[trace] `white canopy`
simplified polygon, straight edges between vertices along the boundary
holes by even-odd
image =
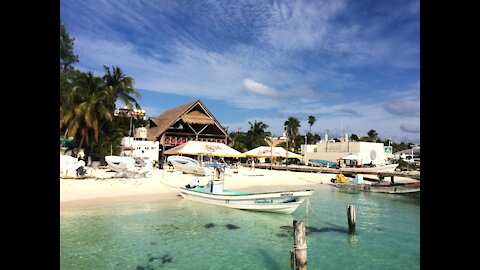
[[[188,141],[188,142],[175,147],[165,151],[164,154],[173,155],[183,154],[190,155],[200,155],[200,154],[217,156],[226,157],[245,157],[245,155],[238,151],[222,143],[209,142],[195,141]]]
[[[360,156],[352,154],[348,155],[339,159],[343,160],[362,160],[364,159],[360,157]]]
[[[255,148],[244,153],[246,156],[262,158],[278,157],[282,157],[285,158],[287,153],[285,149],[281,147],[280,147],[258,146],[260,147]],[[295,158],[300,159],[303,157],[302,156],[289,151],[288,150],[288,154],[287,158]]]

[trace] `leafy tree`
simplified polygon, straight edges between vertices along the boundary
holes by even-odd
[[[104,121],[112,121],[113,117],[113,113],[109,105],[113,94],[111,87],[105,87],[102,79],[94,76],[91,72],[81,74],[76,80],[67,103],[61,110],[61,118],[60,125],[68,128],[72,135],[77,135],[81,138],[79,146],[81,149],[85,142],[91,153],[95,142],[98,142],[99,131]],[[93,141],[91,137],[95,137]]]
[[[295,149],[295,140],[297,136],[298,132],[298,128],[301,127],[300,122],[298,119],[298,118],[291,116],[285,121],[284,125],[286,129],[288,138],[292,141],[292,145],[294,146]]]
[[[375,130],[371,129],[373,130],[369,130],[367,133],[369,140],[369,141],[374,142],[376,142],[378,139],[378,134]]]
[[[249,150],[247,146],[246,138],[246,134],[245,132],[237,131],[236,132],[232,132],[229,134],[233,141],[232,144],[233,144],[232,148],[236,149],[238,151],[242,152],[242,153],[247,151]]]
[[[249,149],[253,149],[259,146],[265,146],[267,145],[266,140],[266,138],[271,136],[271,133],[266,131],[266,130],[269,126],[261,121],[257,122],[255,119],[254,123],[249,122],[250,128],[250,129],[246,134],[246,145]]]
[[[309,136],[309,140],[311,144],[316,144],[317,142],[321,140],[321,136],[319,134],[315,133],[311,138]]]
[[[119,67],[113,67],[112,65],[112,70],[108,67],[104,65],[104,67],[106,74],[102,77],[105,81],[106,86],[112,87],[113,93],[113,98],[111,102],[112,104],[113,110],[115,110],[115,103],[119,98],[128,108],[133,108],[133,103],[137,109],[141,108],[136,99],[134,98],[140,99],[141,97],[140,93],[133,87],[134,83],[134,79],[130,77],[125,75]]]
[[[79,61],[78,56],[73,53],[74,38],[71,38],[65,27],[65,26],[60,20],[60,73],[62,74],[64,71],[73,69],[72,64]]]
[[[355,134],[351,134],[350,139],[350,140],[355,141],[359,141],[359,137]]]

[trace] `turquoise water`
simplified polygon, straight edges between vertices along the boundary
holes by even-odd
[[[290,269],[290,250],[293,244],[291,229],[293,219],[306,219],[306,202],[291,215],[245,211],[192,202],[178,197],[178,199],[145,202],[121,203],[62,209],[60,213],[60,264],[62,269],[199,269]],[[320,189],[315,191],[310,200],[312,208],[308,210],[306,222],[310,232],[307,236],[308,269],[420,269],[420,195],[400,195],[365,193],[350,194],[334,189]],[[349,235],[345,205],[351,204],[356,206],[357,223],[355,235]]]

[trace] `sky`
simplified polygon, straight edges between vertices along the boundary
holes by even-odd
[[[60,0],[60,18],[74,41],[74,53],[80,57],[74,67],[102,77],[105,73],[103,66],[118,66],[127,75],[135,79],[135,87],[142,95],[139,103],[149,116],[156,117],[167,110],[199,99],[228,131],[248,131],[250,122],[261,121],[270,126],[266,129],[276,136],[281,136],[284,131],[284,122],[291,116],[300,119],[299,133],[303,135],[310,131],[308,116],[313,115],[317,119],[310,132],[335,138],[345,133],[366,136],[370,129],[376,130],[382,140],[390,139],[397,143],[404,142],[420,143],[420,0],[386,0],[280,1],[238,0],[234,1],[194,0],[179,1],[175,0],[128,1],[124,0]]]

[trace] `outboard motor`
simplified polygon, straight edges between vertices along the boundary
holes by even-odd
[[[87,170],[82,166],[81,166],[76,170],[77,172],[77,176],[83,176],[85,175]]]

